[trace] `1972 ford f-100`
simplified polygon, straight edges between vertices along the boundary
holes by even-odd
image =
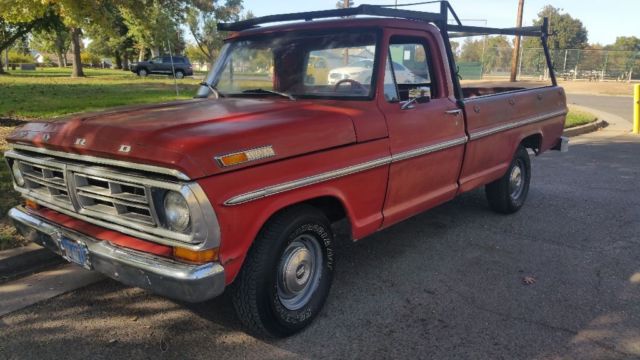
[[[549,70],[550,83],[530,89],[525,81],[505,86],[466,86],[459,79],[448,37],[469,34],[502,34],[540,37],[551,68],[546,42],[547,26],[496,30],[447,23],[453,9],[444,1],[439,12],[429,13],[366,5],[355,8],[273,16],[220,25],[221,30],[233,31],[194,100],[124,108],[21,126],[8,139],[12,147],[6,153],[16,189],[26,198],[25,204],[9,211],[20,233],[75,263],[130,285],[145,288],[172,298],[194,302],[210,299],[229,289],[240,321],[252,332],[282,337],[303,329],[318,314],[329,293],[336,256],[331,223],[347,218],[353,240],[362,238],[483,185],[491,208],[501,213],[514,213],[523,206],[530,186],[531,172],[529,151],[538,154],[550,149],[565,150],[568,141],[561,137],[567,109],[565,95]],[[263,28],[259,24],[288,21]],[[323,71],[313,70],[321,62]]]

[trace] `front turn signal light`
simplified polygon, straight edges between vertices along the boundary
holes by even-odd
[[[28,199],[26,199],[25,202],[25,206],[30,209],[34,210],[38,210],[40,209],[40,205],[35,202],[35,201]]]
[[[261,147],[234,153],[218,156],[215,158],[218,162],[220,166],[225,167],[242,164],[249,162],[263,159],[275,156],[276,154],[272,146],[269,145]]]
[[[174,258],[178,260],[188,261],[188,262],[200,264],[219,260],[218,259],[218,248],[203,250],[199,251],[178,247],[174,247],[173,252]]]

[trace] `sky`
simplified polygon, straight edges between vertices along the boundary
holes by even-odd
[[[640,0],[525,0],[525,4],[523,20],[524,26],[532,25],[532,20],[537,18],[537,14],[545,5],[550,4],[557,8],[561,8],[575,18],[580,19],[588,30],[588,37],[591,44],[598,43],[604,45],[614,43],[617,36],[633,36],[640,37]],[[449,0],[453,7],[461,19],[475,19],[486,20],[489,27],[515,27],[518,0]],[[250,10],[257,16],[335,8],[336,0],[300,0],[296,1],[268,0],[244,0],[244,10]],[[355,0],[355,5],[366,4],[386,5],[395,3],[395,0]],[[435,11],[434,5],[423,5],[406,8],[414,10]],[[462,21],[469,25],[484,26],[484,21]],[[413,3],[421,0],[398,0],[398,3]]]

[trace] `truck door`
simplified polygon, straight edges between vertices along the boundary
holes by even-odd
[[[440,40],[431,33],[419,32],[412,33],[403,30],[401,34],[387,34],[388,44],[383,83],[378,96],[378,104],[386,117],[393,160],[390,169],[387,196],[383,210],[385,227],[449,200],[455,196],[467,138],[465,132],[464,115],[456,105]]]

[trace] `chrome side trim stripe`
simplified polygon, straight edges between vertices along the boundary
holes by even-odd
[[[229,206],[237,205],[295,189],[338,178],[371,169],[391,163],[392,159],[390,156],[371,161],[324,173],[307,177],[301,179],[270,186],[254,191],[239,195],[225,201],[224,205]]]
[[[10,148],[27,151],[74,160],[83,161],[101,165],[107,165],[155,173],[173,176],[181,180],[191,180],[188,176],[179,170],[132,162],[98,157],[63,152],[36,147],[18,144],[10,144]]]
[[[412,150],[400,153],[392,156],[392,161],[395,162],[401,161],[412,158],[439,151],[452,147],[464,144],[468,141],[468,138],[465,136],[460,138],[440,143],[426,147]]]
[[[397,154],[393,156],[389,156],[363,163],[332,171],[327,172],[292,181],[274,185],[233,197],[226,201],[223,205],[230,206],[237,205],[288,191],[353,174],[393,163],[439,151],[452,147],[462,145],[467,142],[467,136],[460,138]]]
[[[470,133],[470,141],[471,141],[488,136],[504,131],[523,126],[542,121],[550,119],[558,116],[562,116],[567,114],[567,109],[550,113],[539,115],[515,122],[509,123],[491,128],[485,130],[477,131]]]

